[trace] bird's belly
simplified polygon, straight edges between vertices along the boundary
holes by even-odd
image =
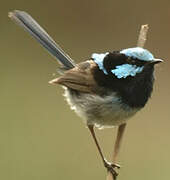
[[[111,95],[103,97],[96,95],[84,93],[80,93],[66,88],[65,92],[65,96],[69,105],[71,106],[71,109],[75,110],[76,113],[84,119],[86,124],[89,125],[94,125],[97,127],[101,128],[117,126],[124,123],[140,109],[133,108],[130,108],[130,107],[126,105],[121,103],[121,98],[117,97],[115,93],[112,93]]]

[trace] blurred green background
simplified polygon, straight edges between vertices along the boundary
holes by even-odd
[[[79,179],[84,180],[91,179],[102,180],[106,178],[106,173],[93,141],[87,129],[83,123],[68,106],[62,95],[64,90],[60,87],[50,85],[46,82],[54,78],[58,64],[38,43],[19,27],[14,24],[7,16],[8,12],[15,9],[23,10],[28,12],[39,22],[70,56],[78,62],[88,59],[93,52],[103,52],[122,49],[135,46],[138,34],[141,24],[149,24],[150,28],[147,42],[145,47],[155,54],[156,57],[164,59],[166,62],[156,67],[156,81],[152,98],[144,109],[137,114],[134,118],[129,121],[123,144],[119,158],[119,161],[122,166],[118,180],[141,180],[145,179],[166,180],[170,178],[169,170],[170,168],[170,94],[170,60],[170,1],[164,1],[147,0],[139,1],[117,1],[109,0],[105,1],[97,0],[59,0],[51,1],[31,0],[27,1],[19,0],[1,0],[0,13],[0,82],[1,82],[0,105],[0,179],[5,180],[45,180],[68,179],[72,180]],[[108,129],[96,132],[108,160],[111,156],[116,129]]]

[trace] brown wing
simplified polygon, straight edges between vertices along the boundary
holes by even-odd
[[[69,70],[64,72],[64,74],[60,77],[50,81],[49,83],[54,84],[60,84],[69,88],[80,91],[88,93],[93,92],[95,91],[96,87],[97,86],[92,74],[92,69],[96,67],[97,66],[95,62],[91,60],[81,63],[77,64],[75,68]]]

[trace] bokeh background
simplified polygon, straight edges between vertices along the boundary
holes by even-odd
[[[8,12],[15,9],[23,10],[28,12],[39,22],[70,56],[78,62],[88,59],[93,52],[105,52],[135,46],[141,25],[148,23],[150,27],[146,48],[153,52],[156,57],[164,59],[166,62],[156,67],[156,81],[152,98],[144,109],[129,121],[119,158],[119,161],[122,166],[118,180],[141,180],[145,179],[166,180],[170,178],[170,117],[170,17],[170,1],[165,1],[145,0],[141,1],[131,0],[127,1],[101,0],[51,0],[47,1],[37,0],[31,0],[27,1],[19,0],[1,0],[0,13],[0,80],[1,84],[0,97],[0,179],[7,180],[45,180],[68,179],[72,180],[79,179],[84,180],[91,179],[102,180],[106,178],[106,173],[91,137],[87,129],[80,119],[69,108],[62,96],[63,90],[61,87],[49,85],[47,82],[56,76],[57,63],[38,43],[19,27],[14,24],[7,16]],[[107,158],[111,158],[116,131],[116,129],[108,129],[96,132]]]

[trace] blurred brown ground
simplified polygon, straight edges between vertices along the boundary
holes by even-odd
[[[31,0],[27,1],[19,0],[1,0],[0,13],[0,78],[1,86],[0,105],[0,179],[5,180],[45,180],[68,179],[72,180],[79,179],[83,180],[92,179],[101,180],[105,179],[106,173],[92,140],[87,130],[81,120],[69,108],[64,99],[61,95],[64,91],[59,87],[49,85],[47,82],[52,79],[58,65],[48,53],[32,38],[20,28],[13,23],[7,16],[8,11],[15,9],[23,10],[29,12],[49,33],[65,50],[77,62],[88,59],[93,52],[102,52],[121,49],[135,46],[138,34],[141,24],[149,24],[150,28],[147,42],[145,47],[151,51],[157,57],[165,60],[164,64],[159,65],[156,69],[156,81],[152,98],[144,109],[129,121],[119,160],[122,167],[119,180],[144,180],[142,179],[167,180],[170,178],[169,168],[170,156],[170,83],[170,3],[169,1],[156,1],[152,0],[134,1],[115,1],[111,0],[105,1],[89,0],[83,1],[79,0],[60,0],[50,1]],[[115,132],[113,129],[110,129],[97,132],[102,146],[107,157],[109,160],[113,147],[113,143]]]

